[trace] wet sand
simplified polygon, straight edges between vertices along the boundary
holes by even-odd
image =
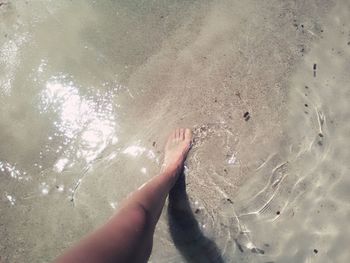
[[[48,262],[84,235],[107,220],[118,207],[120,201],[159,171],[165,138],[175,126],[191,127],[194,131],[195,143],[186,164],[186,198],[172,199],[183,202],[186,220],[177,214],[176,206],[165,207],[156,231],[151,262],[203,262],[203,254],[213,262],[346,262],[350,257],[347,247],[350,237],[346,225],[350,215],[348,187],[349,134],[350,62],[350,5],[345,0],[331,1],[250,1],[156,1],[151,3],[135,1],[57,1],[53,2],[0,1],[0,123],[0,255],[3,262]],[[188,243],[187,231],[199,237]]]

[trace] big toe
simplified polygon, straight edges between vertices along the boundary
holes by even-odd
[[[190,129],[186,128],[184,131],[184,140],[187,142],[191,142],[192,137],[192,133]]]

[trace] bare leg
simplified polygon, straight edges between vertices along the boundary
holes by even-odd
[[[164,163],[160,174],[152,179],[129,196],[124,202],[120,210],[104,225],[82,240],[74,247],[58,258],[55,262],[82,262],[86,263],[101,262],[147,262],[152,250],[153,238],[153,234],[167,196],[169,192],[177,180],[180,173],[183,168],[184,161],[190,148],[191,138],[191,131],[188,129],[176,129],[169,137],[165,147],[165,154]]]

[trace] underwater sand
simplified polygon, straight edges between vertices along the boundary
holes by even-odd
[[[149,1],[67,1],[22,1],[0,0],[0,262],[50,262],[66,248],[107,220],[118,207],[120,201],[159,171],[165,139],[172,129],[179,126],[193,128],[195,143],[186,163],[187,217],[199,225],[197,230],[172,227],[183,218],[166,206],[156,230],[150,262],[283,262],[349,262],[350,228],[346,226],[350,218],[350,139],[350,2],[345,0],[329,1],[324,0],[296,1],[268,0],[181,1],[177,0]]]

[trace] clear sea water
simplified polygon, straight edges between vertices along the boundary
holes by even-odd
[[[282,262],[349,262],[350,179],[349,175],[350,145],[350,2],[346,0],[312,0],[308,1],[256,0],[191,1],[171,0],[140,1],[102,0],[47,1],[0,0],[0,262],[49,262],[85,234],[102,224],[115,212],[120,201],[159,171],[165,139],[172,129],[179,126],[193,128],[195,141],[186,165],[186,182],[171,201],[181,203],[182,211],[166,205],[156,230],[150,262]]]

